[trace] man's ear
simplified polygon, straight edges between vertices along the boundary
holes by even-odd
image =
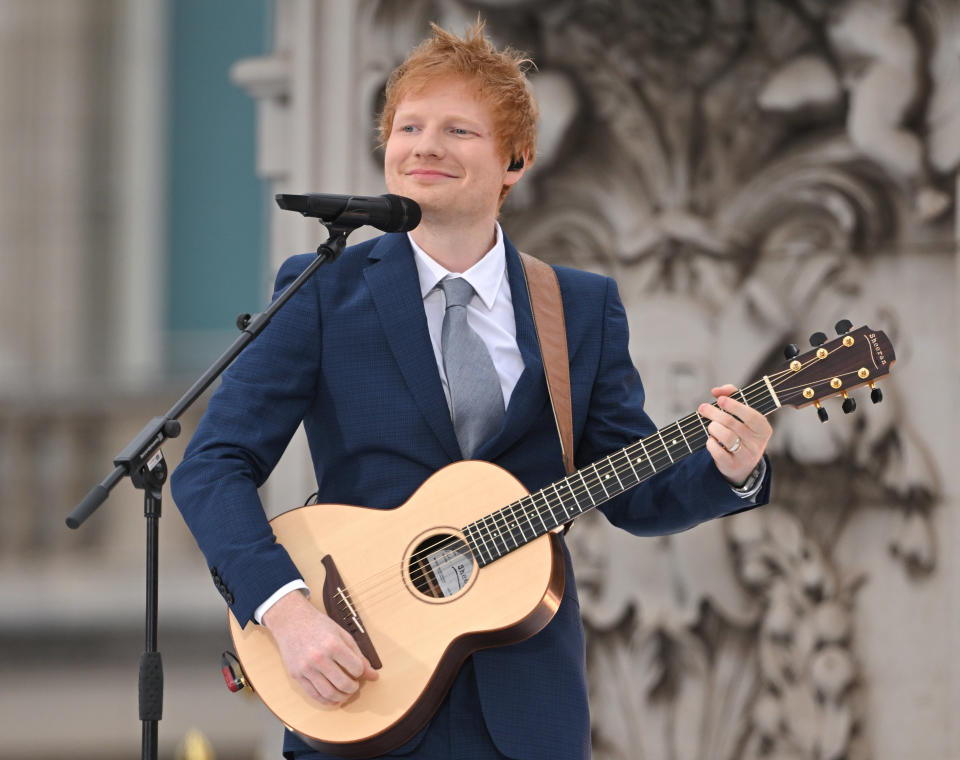
[[[504,186],[511,186],[517,182],[524,174],[526,170],[526,163],[524,154],[519,154],[511,159],[506,171],[504,178]]]

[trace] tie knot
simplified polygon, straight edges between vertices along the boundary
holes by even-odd
[[[469,282],[462,278],[448,278],[440,281],[439,286],[443,291],[446,299],[446,308],[453,306],[465,306],[469,301],[475,292],[473,287]]]

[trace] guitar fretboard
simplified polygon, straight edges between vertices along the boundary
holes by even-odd
[[[706,446],[708,420],[695,412],[599,460],[464,527],[463,532],[478,563],[482,567],[634,487]],[[734,393],[737,399],[767,416],[780,405],[767,377]]]

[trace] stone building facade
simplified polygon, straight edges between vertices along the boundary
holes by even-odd
[[[960,658],[960,568],[948,548],[960,532],[956,515],[960,480],[948,440],[957,423],[957,168],[960,161],[960,5],[952,0],[483,0],[275,0],[273,54],[237,62],[231,76],[257,103],[257,171],[274,192],[384,192],[373,124],[386,76],[433,21],[461,30],[482,12],[494,39],[528,51],[538,65],[531,78],[543,109],[538,161],[504,208],[503,225],[520,247],[549,260],[615,276],[630,316],[632,353],[646,385],[651,413],[662,425],[689,412],[715,382],[748,382],[783,363],[782,348],[846,318],[889,334],[898,359],[877,406],[861,391],[852,417],[829,402],[830,421],[821,425],[812,409],[778,411],[771,451],[776,478],[772,506],[673,536],[639,540],[614,531],[600,518],[582,518],[571,533],[588,641],[595,757],[599,760],[828,760],[940,760],[960,756]],[[79,594],[96,612],[100,552],[113,571],[139,572],[136,550],[120,549],[139,537],[138,515],[114,510],[81,540],[54,532],[36,516],[52,514],[16,474],[29,461],[63,466],[72,475],[48,481],[63,505],[89,475],[87,420],[98,409],[96,388],[77,396],[63,381],[40,399],[63,398],[70,411],[59,415],[24,388],[25,366],[63,371],[74,364],[81,328],[35,308],[35,338],[5,331],[0,348],[9,388],[2,424],[4,562],[21,585],[2,594],[21,616],[0,632],[15,642],[18,629],[50,619],[62,634],[93,638],[99,629],[58,590],[59,613],[45,613],[30,601],[80,576]],[[167,609],[173,633],[171,711],[185,710],[218,746],[229,746],[230,732],[275,738],[267,716],[237,726],[236,714],[260,715],[256,706],[209,699],[189,674],[215,637],[217,599],[171,504],[164,529],[169,552]],[[62,277],[50,281],[4,254],[5,324],[50,289],[69,321],[82,319],[94,297],[66,284],[97,266],[95,208],[48,226],[5,200],[0,235],[45,235],[40,261]],[[28,27],[79,41],[61,52],[72,80],[59,86],[83,89],[96,74],[99,33],[149,40],[150,0],[117,27],[117,6],[98,2],[53,20],[22,2],[0,19],[0,35]],[[94,174],[70,163],[90,159],[77,143],[110,122],[92,101],[61,103],[86,132],[25,136],[17,125],[3,127],[31,152],[31,139],[52,145],[50,183]],[[298,438],[266,491],[270,511],[299,503],[311,489],[304,444]],[[270,252],[274,269],[288,254],[315,248],[322,236],[316,224],[278,211],[273,214]],[[116,316],[141,320],[133,332],[155,330],[153,312],[123,295],[156,262],[157,252],[145,256],[106,290]],[[144,396],[132,340],[128,350],[101,358]],[[121,442],[137,418],[113,408],[112,440]],[[142,119],[150,105],[130,99],[123,113]],[[80,258],[66,256],[63,242],[80,240]],[[123,176],[124,151],[105,148]],[[0,46],[8,63],[31,53]],[[104,611],[102,618],[133,631],[133,617],[117,620]],[[132,216],[141,231],[156,221]]]

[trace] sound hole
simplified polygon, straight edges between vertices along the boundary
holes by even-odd
[[[417,590],[426,596],[438,599],[454,596],[466,586],[474,569],[474,562],[469,548],[465,542],[454,535],[441,534],[431,536],[417,545],[410,557],[408,569],[411,581]]]

